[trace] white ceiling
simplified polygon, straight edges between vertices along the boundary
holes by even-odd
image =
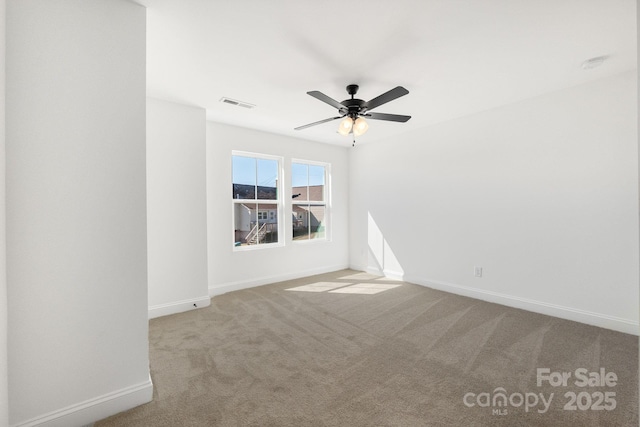
[[[405,124],[370,120],[369,132],[358,139],[358,144],[399,135],[407,131],[619,73],[636,68],[636,0],[371,0],[364,2],[329,0],[140,0],[148,9],[148,96],[205,108],[210,120],[323,142],[350,146],[350,138],[337,135],[338,120],[296,132],[294,127],[335,116],[336,110],[305,93],[311,90],[318,90],[339,101],[347,99],[346,85],[352,83],[361,85],[357,97],[368,100],[398,85],[406,87],[411,93],[374,110],[378,112],[413,115]],[[583,70],[580,65],[585,59],[608,54],[609,58],[599,69]],[[224,96],[257,105],[251,110],[218,102]]]

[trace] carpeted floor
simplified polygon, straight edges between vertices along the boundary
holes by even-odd
[[[395,282],[348,270],[229,293],[212,299],[211,307],[156,319],[150,322],[150,370],[155,385],[154,401],[96,423],[95,426],[638,426],[638,337],[462,297],[403,282]],[[565,384],[550,385],[537,370],[548,368],[552,384],[564,371],[571,374]],[[592,381],[593,387],[583,380],[584,375]]]

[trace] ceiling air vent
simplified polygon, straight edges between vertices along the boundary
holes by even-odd
[[[225,97],[220,98],[220,102],[245,108],[250,109],[254,108],[256,106],[255,105],[241,101],[240,101]]]

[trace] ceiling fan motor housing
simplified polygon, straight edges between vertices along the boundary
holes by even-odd
[[[344,113],[349,116],[355,119],[358,114],[363,114],[366,110],[364,106],[365,101],[360,99],[353,99],[343,100],[345,101],[340,102],[345,108],[340,109],[341,113]]]
[[[348,116],[355,120],[359,114],[364,113],[363,108],[365,101],[360,99],[354,99],[354,95],[358,92],[359,85],[355,84],[351,84],[346,87],[347,94],[351,95],[351,99],[345,100],[339,103],[343,105],[347,108],[340,108],[340,113]]]

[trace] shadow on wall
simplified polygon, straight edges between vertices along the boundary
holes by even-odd
[[[392,249],[385,238],[382,232],[375,221],[370,212],[368,212],[367,231],[368,250],[367,265],[367,269],[394,279],[402,280],[404,275],[404,270],[395,255]]]

